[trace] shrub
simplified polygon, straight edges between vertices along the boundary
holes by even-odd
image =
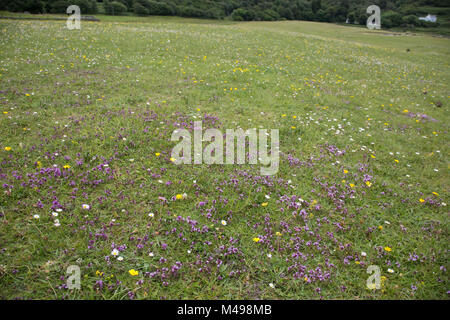
[[[232,19],[236,21],[249,21],[254,20],[255,16],[252,11],[247,10],[240,8],[234,10],[231,15]]]
[[[203,15],[203,11],[194,7],[189,6],[185,6],[180,8],[180,15],[186,17],[202,17]]]
[[[138,15],[148,15],[149,13],[148,9],[144,7],[144,6],[139,3],[136,2],[133,6],[133,12]]]
[[[404,25],[409,25],[418,26],[420,25],[420,21],[417,16],[413,15],[406,15],[408,16],[404,16],[402,19]]]
[[[387,11],[386,13],[382,13],[381,18],[381,26],[386,28],[397,27],[401,25],[403,21],[402,18],[402,17],[399,13],[392,11]]]
[[[111,15],[120,15],[126,12],[127,11],[127,7],[123,4],[121,2],[113,1],[111,2],[105,2],[104,5],[105,10],[106,14]]]

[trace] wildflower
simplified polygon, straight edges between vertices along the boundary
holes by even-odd
[[[52,212],[52,214],[55,218],[56,217],[58,216],[58,212]]]
[[[397,163],[399,163],[399,160],[395,159],[393,160]]]
[[[69,165],[64,165],[63,168],[65,169],[69,169],[72,167]]]
[[[264,207],[265,207],[269,204],[266,202],[265,202],[260,205]]]
[[[391,252],[393,250],[391,248],[386,246],[385,248],[384,246],[384,250],[388,252]]]
[[[252,239],[255,243],[258,243],[260,240],[260,238],[256,237]]]
[[[435,196],[439,196],[440,195],[436,192],[432,192]]]
[[[135,276],[139,275],[139,272],[133,269],[129,270],[129,272],[131,276]]]
[[[375,159],[376,158],[372,153],[371,158]]]
[[[367,253],[363,251],[362,253],[361,251],[361,256],[366,257],[367,255]]]
[[[160,156],[160,153],[155,153],[155,156],[158,157]]]
[[[269,283],[269,287],[273,289],[275,288],[275,285],[273,283]]]
[[[344,174],[347,174],[348,172],[349,171],[345,169],[343,170]]]
[[[176,160],[176,159],[171,157],[170,160],[171,162],[175,162]]]
[[[222,219],[221,224],[225,226],[227,225],[227,222],[224,220],[223,221]]]
[[[151,257],[154,257],[154,253],[152,252],[151,251],[148,255]]]
[[[111,252],[111,255],[116,256],[118,256],[119,252],[117,249],[113,249]]]
[[[123,257],[122,256],[118,256],[117,259],[119,261],[123,261]],[[112,277],[112,276],[111,275],[111,277]]]
[[[369,187],[371,187],[372,183],[370,181],[366,181],[366,185]]]
[[[152,212],[147,215],[152,218],[154,217],[154,212],[153,214]]]
[[[87,210],[91,209],[90,208],[90,205],[86,204],[83,204],[82,207],[82,209]]]
[[[186,193],[183,193],[182,197],[183,199],[187,199],[187,197],[188,197]]]
[[[7,151],[11,151],[11,147],[5,147],[4,150]]]
[[[269,252],[269,254],[267,254],[267,256],[270,260],[272,257],[272,256]]]
[[[282,234],[280,232],[276,232],[276,236],[281,236]]]
[[[179,200],[183,199],[183,196],[181,194],[177,194],[176,197],[177,200]]]
[[[425,201],[425,200],[421,198],[420,197],[419,202],[424,203]]]
[[[41,217],[37,214],[36,214],[34,215],[33,216],[34,219],[38,219]]]
[[[381,230],[383,229],[383,226],[380,225],[378,228]]]
[[[352,183],[351,183],[348,185],[352,188],[354,188],[356,186]]]
[[[390,273],[394,273],[394,270],[389,268],[387,271]]]

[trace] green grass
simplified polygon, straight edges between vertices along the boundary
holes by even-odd
[[[0,298],[68,299],[128,299],[131,294],[140,299],[344,299],[448,299],[448,267],[448,122],[450,41],[444,38],[379,31],[308,22],[233,22],[155,17],[149,18],[100,16],[100,22],[82,22],[82,30],[67,30],[63,21],[0,20],[0,99],[1,103],[0,132]],[[259,177],[259,166],[175,165],[168,160],[174,143],[169,140],[174,129],[203,118],[203,127],[280,129],[280,171],[268,179]],[[67,266],[81,266],[82,290],[64,289]],[[367,266],[376,264],[381,268],[382,288],[374,291],[366,289]],[[125,246],[120,262],[110,254],[116,246]],[[52,212],[60,206],[60,226],[55,226]],[[177,194],[187,193],[187,199],[172,200]],[[176,262],[182,263],[178,272],[170,272]],[[130,276],[129,269],[136,269],[140,275]],[[82,204],[90,204],[90,210],[82,210]],[[418,255],[418,261],[412,261],[409,255]],[[255,236],[264,240],[255,244]]]

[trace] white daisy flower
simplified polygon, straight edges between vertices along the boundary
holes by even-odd
[[[123,257],[122,256],[118,256],[117,259],[118,261],[122,261],[123,259]]]
[[[367,255],[367,253],[363,251],[362,253],[361,251],[361,256],[366,257]]]
[[[83,204],[82,207],[82,209],[87,210],[91,209],[90,208],[90,205],[86,204]]]
[[[269,283],[269,287],[271,288],[275,288],[275,285],[273,283]]]
[[[116,256],[118,256],[119,252],[117,249],[113,249],[111,252],[111,255]]]
[[[37,214],[36,214],[34,215],[33,216],[34,219],[38,219],[41,217]]]
[[[224,220],[223,221],[222,219],[221,224],[225,226],[227,225],[227,222]]]

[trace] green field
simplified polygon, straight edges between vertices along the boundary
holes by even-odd
[[[161,17],[100,17],[100,22],[81,22],[81,30],[67,30],[65,21],[0,20],[0,299],[431,299],[448,299],[449,286],[448,231],[448,160],[450,40],[446,38],[365,29],[310,22],[227,22]],[[280,129],[280,168],[275,176],[260,176],[260,165],[177,165],[171,162],[171,133],[178,128],[189,128],[200,119],[204,128]],[[81,289],[68,289],[66,269],[77,264],[81,271]],[[381,289],[368,289],[366,283],[370,264],[381,269]]]

